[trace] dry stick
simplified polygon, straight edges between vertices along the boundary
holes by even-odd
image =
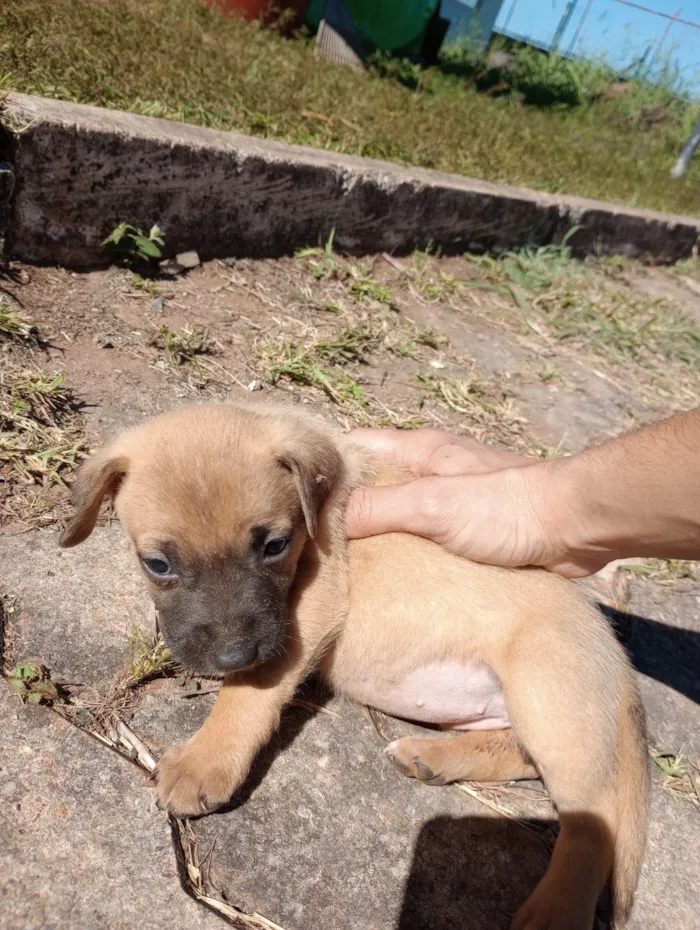
[[[175,853],[185,890],[201,903],[221,915],[233,926],[242,930],[284,930],[284,928],[256,912],[249,914],[242,911],[220,898],[207,893],[199,862],[199,846],[188,819],[177,818],[167,814]],[[81,725],[57,705],[51,708],[75,727],[109,748],[144,772],[152,776],[157,763],[146,744],[122,720],[115,718],[107,736]]]

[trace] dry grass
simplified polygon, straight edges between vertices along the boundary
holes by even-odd
[[[676,98],[668,103],[668,119],[651,129],[625,110],[630,101],[597,100],[584,94],[585,102],[570,106],[532,106],[522,102],[533,97],[526,92],[499,99],[480,92],[478,79],[459,60],[446,61],[443,67],[424,70],[390,66],[359,74],[317,59],[308,40],[285,41],[273,33],[222,15],[199,0],[113,0],[105,4],[82,0],[5,0],[0,11],[0,87],[126,110],[333,150],[549,190],[595,197],[640,206],[691,214],[700,211],[700,162],[694,161],[686,178],[674,182],[667,176],[693,120],[693,108]],[[536,79],[551,84],[556,76],[546,74]]]
[[[514,400],[506,395],[497,385],[473,373],[464,377],[450,378],[436,372],[423,372],[418,374],[418,383],[425,395],[433,398],[440,404],[463,418],[463,429],[480,439],[490,436],[512,443],[523,436],[523,419],[519,416]]]
[[[650,750],[650,754],[661,774],[656,779],[661,788],[669,793],[678,800],[689,803],[700,812],[700,760],[690,758],[690,749],[682,748],[676,752]]]
[[[78,411],[78,405],[61,372],[34,367],[34,358],[21,351],[5,351],[0,369],[0,475],[2,482],[0,493],[0,522],[27,522],[33,525],[48,525],[60,518],[62,506],[65,502],[65,480],[88,452],[81,432],[82,420]],[[17,339],[0,334],[0,348],[4,339]],[[33,326],[27,338],[36,338]]]
[[[165,644],[160,634],[150,635],[146,634],[138,625],[134,624],[129,635],[129,643],[131,655],[128,677],[125,686],[131,688],[142,684],[151,679],[172,672],[177,665],[169,649]]]
[[[700,562],[676,559],[649,559],[639,563],[624,564],[619,567],[621,571],[643,576],[664,585],[673,585],[680,581],[700,582]]]
[[[0,296],[0,339],[12,340],[21,344],[38,344],[38,333],[36,327],[30,323],[19,313],[12,309],[6,300]]]
[[[617,366],[631,363],[662,371],[667,361],[679,362],[696,372],[700,369],[700,329],[687,315],[664,299],[643,299],[625,284],[620,263],[592,261],[582,263],[573,260],[571,251],[565,244],[530,248],[508,253],[498,259],[487,257],[468,257],[479,273],[509,292],[520,316],[523,332],[533,332],[550,345],[563,344],[578,350],[595,353]]]

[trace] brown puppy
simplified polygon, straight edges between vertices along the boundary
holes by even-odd
[[[200,814],[226,803],[246,777],[254,757],[278,725],[282,709],[306,674],[316,668],[337,691],[396,715],[444,725],[458,732],[439,739],[401,739],[387,749],[400,771],[436,785],[459,779],[504,781],[541,775],[559,812],[561,828],[548,872],[512,921],[514,930],[591,930],[596,902],[607,879],[611,877],[616,928],[624,925],[630,910],[644,851],[647,810],[647,766],[643,714],[630,666],[602,617],[565,580],[541,571],[500,569],[466,561],[421,538],[396,534],[347,543],[342,517],[350,492],[360,486],[408,479],[294,405],[247,403],[189,407],[130,431],[85,465],[74,488],[75,516],[60,540],[65,547],[79,543],[92,532],[103,497],[110,494],[144,568],[168,644],[180,661],[200,671],[227,675],[206,725],[185,745],[169,749],[157,767],[157,794],[160,805],[181,816]]]

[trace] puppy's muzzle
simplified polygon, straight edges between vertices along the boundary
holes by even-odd
[[[261,658],[261,651],[260,644],[256,643],[242,643],[240,644],[232,645],[219,650],[216,654],[216,662],[222,672],[230,672],[245,668],[254,664]]]

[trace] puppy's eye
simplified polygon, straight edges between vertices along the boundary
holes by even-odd
[[[148,574],[154,577],[161,578],[172,577],[172,570],[169,561],[163,555],[155,555],[153,556],[145,556],[141,558],[142,563]]]
[[[290,541],[290,537],[280,537],[269,540],[264,547],[264,558],[273,558],[282,554],[287,548]]]

